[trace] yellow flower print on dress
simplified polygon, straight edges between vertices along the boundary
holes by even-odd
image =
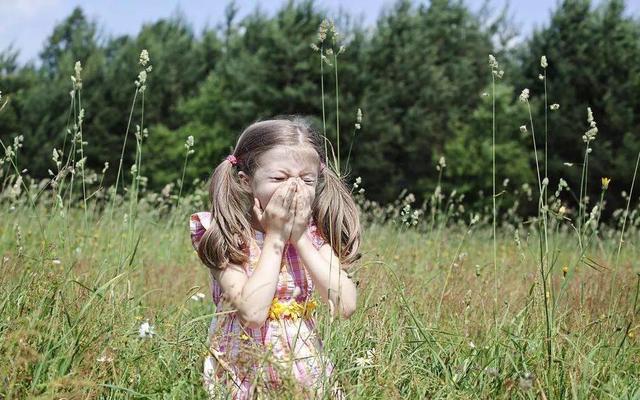
[[[269,311],[269,318],[273,320],[285,318],[289,318],[296,321],[299,318],[309,318],[312,312],[317,306],[317,302],[313,299],[306,302],[299,302],[295,300],[291,300],[290,302],[281,302],[278,298],[274,298]]]

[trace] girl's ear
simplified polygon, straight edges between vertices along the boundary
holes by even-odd
[[[250,184],[251,180],[249,176],[243,171],[239,171],[238,174],[240,181],[242,185],[246,186],[247,189],[250,189]]]

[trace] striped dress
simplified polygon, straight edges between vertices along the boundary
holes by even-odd
[[[216,381],[226,387],[233,399],[249,399],[260,397],[261,392],[267,397],[282,390],[295,388],[297,398],[315,398],[328,386],[334,366],[323,354],[321,341],[316,332],[314,315],[301,318],[268,318],[260,328],[252,329],[242,325],[237,315],[223,298],[222,287],[212,278],[212,294],[218,316],[212,320],[209,332],[210,355],[205,359],[204,374],[204,384],[212,397],[218,396]],[[284,249],[280,272],[274,299],[285,305],[294,301],[305,305],[311,301],[314,285],[294,247],[287,242]],[[195,249],[211,221],[211,215],[207,211],[191,214],[190,223],[191,239]],[[245,267],[246,276],[251,276],[258,262],[264,239],[264,233],[256,230],[249,247],[249,259]],[[325,242],[318,233],[316,225],[310,220],[307,232],[314,246],[319,249]],[[342,398],[342,393],[334,387],[332,391],[333,397]]]

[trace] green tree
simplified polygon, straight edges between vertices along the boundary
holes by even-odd
[[[428,6],[420,5],[415,10],[410,1],[402,0],[397,2],[392,10],[380,18],[365,59],[365,68],[368,72],[368,83],[363,107],[369,117],[365,134],[372,139],[364,141],[361,151],[356,152],[354,168],[363,176],[370,196],[382,202],[395,198],[401,188],[407,188],[420,198],[435,187],[436,174],[434,161],[443,154],[445,143],[453,137],[455,131],[477,107],[480,92],[487,83],[486,60],[491,48],[489,35],[482,31],[478,21],[461,3],[443,0],[432,1]]]
[[[268,17],[258,9],[238,23],[233,22],[233,8],[228,9],[227,22],[224,27],[223,47],[221,60],[201,85],[198,94],[180,105],[178,113],[185,124],[175,131],[175,142],[181,145],[189,135],[195,136],[196,150],[187,173],[186,184],[196,177],[205,179],[217,163],[230,151],[242,129],[257,120],[283,115],[299,114],[309,116],[322,131],[319,56],[310,47],[316,40],[318,27],[325,16],[323,12],[317,9],[313,1],[289,1],[272,17]],[[361,32],[346,31],[350,34],[344,33],[347,50],[341,61],[339,73],[343,89],[340,93],[341,129],[349,133],[354,124],[359,93],[362,89],[358,56],[365,38]],[[174,178],[180,170],[185,152],[181,151],[166,157],[153,157],[163,163],[152,168],[154,174],[151,180],[160,185]],[[328,136],[332,141],[336,141],[335,127],[334,72],[328,65],[325,69],[325,82]],[[348,141],[344,139],[341,151],[346,159]],[[164,167],[170,162],[169,173]]]
[[[562,177],[568,181],[577,199],[585,148],[581,136],[588,129],[587,118],[587,107],[591,107],[599,130],[589,161],[589,192],[591,199],[597,198],[600,188],[600,178],[604,176],[613,178],[607,195],[611,210],[622,205],[622,199],[615,195],[630,186],[635,160],[640,147],[638,128],[640,124],[640,100],[637,95],[640,91],[640,23],[626,15],[624,2],[620,0],[605,1],[595,10],[589,0],[564,0],[553,13],[549,25],[534,33],[528,44],[520,54],[523,74],[519,86],[531,88],[533,96],[541,98],[544,92],[542,82],[537,78],[541,70],[539,58],[542,54],[548,57],[547,82],[549,93],[549,104],[560,103],[560,110],[549,113],[549,173],[552,183]],[[544,104],[539,100],[534,117],[538,133],[544,129]],[[574,164],[570,168],[563,163]]]
[[[465,195],[466,201],[477,209],[491,204],[491,197],[483,198],[478,197],[479,192],[489,193],[492,187],[492,126],[493,120],[491,87],[486,87],[477,108],[473,112],[470,119],[454,130],[453,137],[446,142],[444,151],[446,155],[447,165],[445,169],[443,186],[446,191],[454,190]],[[523,184],[533,185],[536,181],[531,148],[531,132],[522,133],[517,123],[521,113],[521,106],[513,95],[514,88],[504,83],[496,83],[496,190],[499,194],[503,189],[499,202],[510,206],[515,199],[515,194]]]

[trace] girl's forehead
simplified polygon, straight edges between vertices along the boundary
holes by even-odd
[[[316,150],[309,146],[277,146],[262,154],[259,158],[259,169],[272,171],[276,170],[293,171],[304,170],[315,171],[319,166],[320,158]]]

